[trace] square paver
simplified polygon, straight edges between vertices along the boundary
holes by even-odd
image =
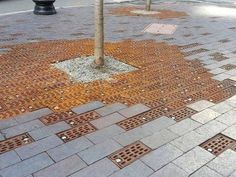
[[[165,144],[178,137],[177,135],[170,131],[166,129],[160,131],[156,133],[155,133],[152,135],[142,139],[141,140],[143,143],[153,149],[157,148]]]
[[[172,161],[183,154],[183,152],[174,146],[170,144],[167,144],[149,153],[140,159],[143,161],[143,162],[156,171]]]
[[[224,176],[228,176],[236,170],[236,152],[232,150],[229,149],[227,150],[221,154],[208,164],[208,168],[209,167],[220,174]]]
[[[215,104],[209,101],[205,100],[201,100],[201,101],[196,102],[189,105],[187,107],[191,108],[197,111],[201,111],[215,105]]]
[[[188,177],[188,175],[185,171],[174,164],[172,163],[171,163],[167,165],[150,176],[151,177],[175,177],[173,176],[180,177]]]
[[[228,102],[221,102],[221,103],[214,105],[216,106],[211,107],[212,110],[217,112],[221,114],[227,112],[232,109],[234,108],[228,104],[226,103]]]
[[[185,119],[167,128],[176,134],[180,136],[183,135],[188,132],[193,130],[198,127],[202,125],[202,124],[199,123],[193,120],[188,118],[189,119]]]
[[[195,148],[173,161],[174,164],[178,166],[189,174],[193,173],[195,171],[200,168],[214,158],[215,156],[200,147],[197,147]]]
[[[5,153],[4,153],[0,155],[0,170],[9,166],[17,163],[21,161],[21,160],[15,151],[10,151]]]
[[[219,116],[220,114],[210,109],[206,109],[190,117],[192,118],[192,119],[203,124],[204,124],[210,121],[211,120],[212,120]]]
[[[115,103],[113,104],[107,105],[103,107],[96,110],[96,112],[102,116],[106,116],[107,115],[118,111],[124,109],[128,107],[124,104],[120,103]]]
[[[223,134],[235,140],[236,140],[236,124],[235,124],[231,126],[221,133]]]
[[[233,110],[229,111],[223,114],[216,118],[216,120],[225,124],[229,126],[230,126],[236,123],[236,110]]]

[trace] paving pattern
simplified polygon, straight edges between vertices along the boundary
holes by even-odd
[[[198,5],[189,3],[162,3],[153,7],[172,11],[185,12],[188,16],[167,19],[163,18],[136,16],[118,16],[110,14],[110,9],[119,9],[126,8],[126,3],[122,6],[110,6],[106,11],[106,20],[107,24],[112,22],[107,31],[106,54],[138,68],[139,70],[115,76],[111,79],[87,84],[75,83],[69,80],[67,75],[51,67],[51,63],[86,55],[92,55],[93,49],[91,18],[92,7],[62,9],[57,18],[60,22],[55,23],[55,15],[49,20],[42,17],[33,17],[28,13],[15,16],[8,16],[2,20],[6,22],[0,29],[0,34],[5,36],[0,41],[1,46],[0,55],[1,68],[0,119],[0,155],[0,176],[5,177],[21,176],[26,177],[32,176],[37,177],[67,177],[166,177],[177,176],[182,177],[192,176],[203,177],[207,176],[232,177],[236,176],[236,107],[235,86],[236,78],[235,27],[232,18],[205,17],[194,13],[194,8]],[[171,35],[155,35],[140,32],[152,23],[171,24],[177,25],[177,30]],[[56,29],[62,29],[53,36],[50,31]],[[81,14],[80,23],[76,21],[76,14]],[[25,34],[30,26],[34,29]],[[71,22],[70,30],[65,24]]]

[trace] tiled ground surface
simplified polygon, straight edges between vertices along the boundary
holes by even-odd
[[[40,98],[47,100],[46,104],[35,104],[37,111],[29,112],[31,104],[21,110],[19,105],[28,105],[29,101],[20,101],[34,95],[32,87],[37,88],[46,93],[56,88],[50,87],[45,88],[45,80],[50,85],[53,81],[48,77],[42,77],[42,73],[52,75],[47,63],[77,56],[82,47],[77,45],[82,43],[87,46],[85,54],[91,54],[92,50],[91,41],[85,40],[66,41],[66,39],[91,38],[93,33],[92,16],[93,7],[83,8],[62,9],[58,15],[48,18],[26,14],[1,18],[3,24],[0,29],[2,48],[10,48],[0,50],[1,60],[5,65],[1,65],[1,79],[7,78],[11,78],[9,86],[1,80],[1,97],[10,95],[14,103],[9,108],[2,104],[1,116],[0,129],[0,176],[5,177],[25,176],[50,177],[70,176],[77,177],[175,177],[190,176],[203,177],[220,176],[218,177],[236,176],[236,114],[235,79],[236,75],[235,62],[236,53],[234,47],[236,42],[234,18],[211,18],[195,14],[194,9],[198,5],[181,3],[171,4],[164,3],[157,6],[159,8],[186,12],[189,16],[178,18],[160,20],[147,17],[109,16],[109,10],[106,11],[106,26],[107,48],[117,55],[117,58],[126,62],[133,62],[118,53],[130,46],[140,46],[129,51],[124,55],[136,57],[137,52],[144,63],[132,63],[137,66],[149,66],[142,73],[143,78],[130,87],[126,84],[126,90],[121,90],[116,82],[107,83],[107,87],[103,86],[103,82],[99,83],[105,91],[110,84],[115,86],[111,89],[119,88],[115,91],[126,95],[125,99],[116,96],[112,101],[107,101],[88,97],[92,92],[87,92],[87,98],[80,102],[78,94],[73,104],[69,102],[74,96],[70,96],[71,89],[66,92],[58,92],[50,97],[47,94]],[[177,31],[172,35],[154,35],[140,32],[151,23],[164,23],[178,25]],[[69,82],[64,74],[58,74],[53,79],[57,89],[65,87],[81,91],[80,85]],[[5,46],[11,44],[34,42],[42,39],[65,39],[62,41],[37,43],[14,46]],[[157,57],[158,63],[151,64],[158,70],[152,69],[142,53],[149,56],[150,62]],[[167,87],[161,90],[162,84],[177,86],[174,91]],[[187,90],[193,90],[190,95],[186,94],[186,88],[177,83],[187,83]],[[145,81],[147,93],[145,98],[141,82]],[[21,76],[32,76],[33,81],[26,79],[21,83]],[[147,85],[149,83],[155,83],[155,79],[162,80],[159,84]],[[168,98],[175,104],[162,103]],[[14,91],[15,85],[18,85],[20,95]],[[153,105],[145,103],[149,98],[153,100]],[[11,114],[5,114],[10,108],[15,111]],[[63,110],[59,103],[67,102]],[[145,53],[142,47],[149,47],[148,52]],[[29,92],[21,92],[28,85]],[[67,95],[66,99],[59,99],[63,94]],[[157,70],[163,71],[164,66],[169,74]],[[161,78],[152,77],[160,73]],[[168,77],[169,82],[165,82],[164,77]],[[136,92],[131,87],[139,88]],[[105,98],[105,93],[98,98]],[[69,54],[61,55],[69,50]],[[53,101],[52,97],[59,97]],[[122,83],[122,89],[126,83]],[[20,70],[19,66],[25,69]],[[14,62],[9,61],[14,58]],[[180,77],[180,82],[176,77]]]

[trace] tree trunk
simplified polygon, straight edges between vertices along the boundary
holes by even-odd
[[[95,48],[94,52],[95,60],[94,62],[96,66],[103,66],[104,64],[104,25],[103,18],[104,20],[103,11],[103,0],[95,0]]]
[[[149,11],[151,10],[151,0],[146,0],[146,10]]]

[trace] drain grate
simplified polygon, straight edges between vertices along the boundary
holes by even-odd
[[[88,113],[81,114],[75,117],[71,118],[65,121],[69,124],[74,127],[90,121],[101,117],[99,114],[94,111],[90,111],[92,112],[86,112]]]
[[[227,99],[227,98],[231,98],[230,97],[235,95],[236,93],[236,87],[234,86],[230,86],[232,87],[229,87],[223,90],[222,92],[218,92],[210,96],[208,100],[212,102],[217,103],[221,102]]]
[[[64,112],[58,113],[53,113],[49,115],[45,116],[39,119],[46,125],[50,125],[61,121],[66,120],[75,116],[76,116],[76,112],[75,114],[73,111],[68,111]]]
[[[230,70],[235,69],[236,67],[236,65],[232,64],[226,64],[228,65],[224,65],[220,67],[221,69]]]
[[[137,127],[144,124],[157,118],[165,114],[166,111],[164,107],[158,107],[146,112],[133,117],[129,118],[118,123],[116,124],[127,131]]]
[[[130,164],[144,155],[151,151],[151,149],[139,141],[138,141],[134,143],[125,147],[124,148],[117,151],[110,155],[108,158],[119,167],[122,168]]]
[[[219,134],[214,137],[201,144],[200,146],[210,152],[215,155],[219,155],[220,154],[228,149],[233,148],[236,143],[234,140],[221,134]]]
[[[220,62],[218,61],[222,61],[228,59],[228,57],[225,57],[224,54],[223,54],[219,52],[216,52],[209,55],[209,56],[213,57],[210,59]]]
[[[12,150],[27,144],[34,142],[34,141],[30,135],[26,133],[24,134],[23,134],[7,139],[3,141],[0,141],[0,154],[4,153],[8,151]]]
[[[182,45],[184,46],[179,46],[179,49],[182,50],[190,48],[192,48],[202,45],[198,43],[190,43],[192,44]]]
[[[92,132],[96,130],[96,128],[90,124],[88,123],[81,125],[70,129],[59,133],[56,135],[60,138],[65,142],[66,142],[70,141],[79,137],[87,134]]]
[[[177,121],[180,121],[184,119],[188,118],[197,113],[198,112],[190,108],[186,107],[183,108],[173,112],[166,116],[173,119]]]
[[[221,39],[223,40],[219,40],[218,42],[222,43],[226,43],[231,41],[228,39]]]
[[[189,56],[201,53],[209,51],[209,50],[201,48],[202,49],[191,50],[193,51],[185,52],[184,54],[185,58],[187,56]]]

